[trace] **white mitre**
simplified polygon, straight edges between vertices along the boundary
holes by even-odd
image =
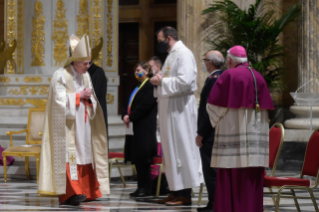
[[[72,34],[70,38],[70,45],[71,55],[73,55],[69,57],[66,62],[65,67],[75,61],[80,61],[91,60],[91,51],[89,37],[88,35],[84,34],[81,40],[73,34]]]

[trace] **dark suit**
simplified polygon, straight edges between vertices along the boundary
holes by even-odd
[[[131,111],[129,117],[130,120],[133,124],[133,131],[134,135],[126,135],[125,148],[125,161],[130,161],[136,166],[138,182],[138,187],[140,188],[151,189],[151,174],[150,165],[152,162],[152,158],[157,155],[156,125],[157,107],[157,102],[153,95],[154,91],[154,86],[148,80],[137,92],[132,102],[131,107]],[[122,119],[127,113],[126,109],[122,114]]]
[[[197,134],[203,137],[202,144],[204,145],[200,149],[204,178],[206,185],[208,193],[208,197],[209,201],[207,207],[212,209],[214,200],[215,186],[217,170],[210,167],[211,157],[214,140],[215,130],[211,125],[208,114],[206,110],[207,99],[214,84],[223,71],[219,70],[214,72],[206,79],[205,83],[201,92],[199,108],[198,113],[197,130]]]

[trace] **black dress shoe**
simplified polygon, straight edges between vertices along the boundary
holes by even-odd
[[[87,197],[86,195],[73,195],[73,196],[69,198],[66,202],[66,204],[72,205],[74,206],[78,206],[80,203],[81,202],[85,201]]]
[[[141,188],[135,195],[135,197],[139,197],[137,198],[142,197],[151,196],[151,191],[152,190],[148,189]]]
[[[129,194],[131,197],[135,197],[138,192],[139,192],[140,188],[137,188],[134,192]]]

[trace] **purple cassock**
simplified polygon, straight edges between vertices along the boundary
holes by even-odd
[[[10,156],[8,156],[6,157],[7,161],[7,165],[12,165],[13,164],[15,160],[14,157]],[[5,149],[4,148],[0,146],[0,166],[3,166],[3,158],[2,153]]]
[[[263,185],[264,167],[247,167],[245,168],[218,168],[215,194],[214,207],[215,212],[263,212]],[[227,70],[219,77],[210,93],[207,103],[214,105],[233,109],[246,108],[256,108],[256,95],[255,82],[251,71],[248,69],[249,65],[248,63],[243,63],[231,69]],[[274,108],[272,100],[266,83],[262,75],[253,69],[252,70],[256,79],[258,98],[258,103],[261,110],[273,110]]]
[[[256,102],[255,104],[256,97],[254,79],[249,69],[248,70],[249,65],[248,63],[244,63],[239,65],[235,68],[226,70],[218,79],[215,83],[210,93],[207,103],[218,106],[222,107],[226,107],[234,109],[245,108],[255,108]],[[258,97],[258,101],[261,109],[268,110],[273,110],[274,108],[272,100],[266,83],[262,75],[258,72],[252,69],[256,79],[257,85]]]

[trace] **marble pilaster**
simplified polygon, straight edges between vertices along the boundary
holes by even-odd
[[[317,22],[317,18],[319,6],[319,0],[313,0],[305,1],[299,0],[299,2],[302,6],[302,13],[300,17],[299,16],[298,31],[298,87],[303,87],[297,92],[310,93],[319,93],[319,88],[318,84],[313,81],[307,84],[311,79],[319,79],[319,47],[318,43],[319,39],[319,23]],[[301,105],[297,106],[296,104],[290,107],[290,111],[296,115],[296,118],[286,120],[285,125],[288,137],[291,137],[292,141],[308,141],[310,133],[312,133],[305,129],[309,128],[309,106],[305,105]],[[312,110],[313,118],[312,122],[313,126],[313,130],[319,127],[319,122],[318,105],[315,105]],[[298,135],[304,134],[301,139],[294,136],[289,136],[289,134],[296,134],[296,131]]]

